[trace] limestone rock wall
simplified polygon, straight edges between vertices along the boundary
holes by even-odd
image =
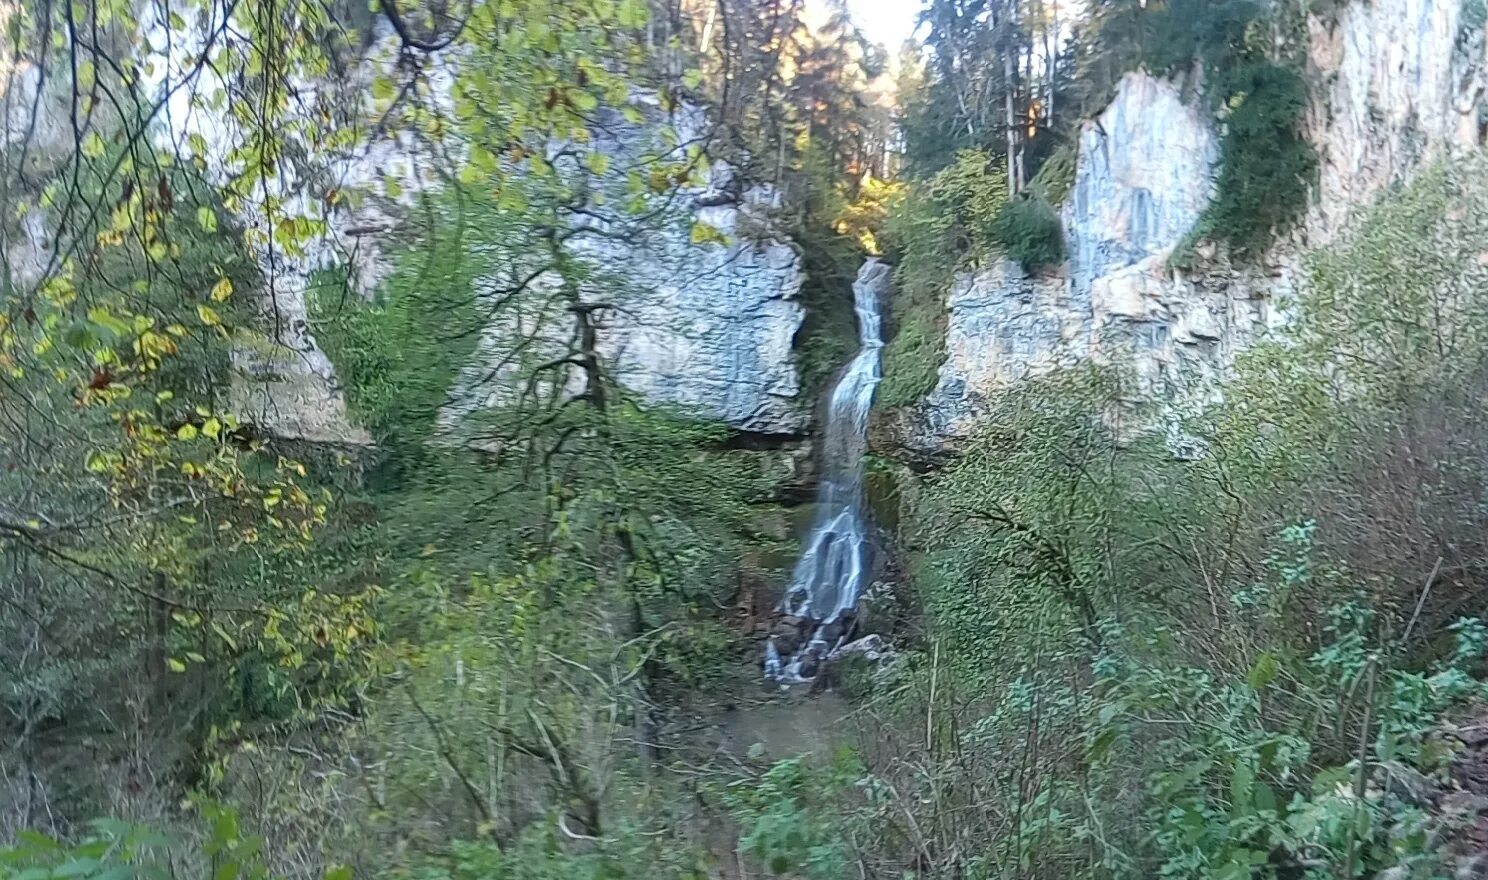
[[[1304,126],[1321,159],[1314,206],[1294,235],[1248,266],[1229,266],[1202,259],[1203,274],[1190,275],[1169,265],[1172,249],[1185,238],[1211,198],[1219,135],[1215,120],[1188,96],[1195,90],[1139,72],[1126,76],[1111,103],[1081,130],[1074,187],[1061,213],[1070,258],[1058,273],[1029,277],[1004,261],[954,279],[948,297],[947,355],[935,390],[909,418],[908,442],[930,449],[973,431],[985,397],[1023,379],[1084,360],[1121,362],[1135,375],[1134,396],[1172,401],[1178,409],[1212,398],[1238,353],[1269,328],[1285,323],[1278,302],[1298,288],[1303,251],[1326,243],[1390,185],[1443,152],[1479,148],[1484,124],[1484,22],[1465,19],[1460,0],[1357,0],[1344,6],[1332,21],[1311,20],[1307,76],[1314,96]]]
[[[600,348],[612,376],[646,401],[680,407],[738,429],[769,434],[795,434],[805,429],[810,406],[800,401],[792,341],[805,315],[796,298],[804,277],[796,247],[770,225],[773,194],[762,188],[740,191],[725,164],[717,164],[708,184],[676,192],[645,228],[628,229],[624,240],[606,236],[603,229],[582,231],[567,240],[568,251],[592,269],[583,299],[620,306],[599,314]],[[261,357],[244,356],[244,377],[269,376],[269,381],[245,382],[245,404],[277,433],[297,435],[323,414],[345,421],[337,379],[304,318],[309,274],[323,265],[351,265],[354,284],[370,297],[392,270],[388,254],[404,236],[403,219],[417,194],[436,186],[433,161],[414,140],[390,136],[373,141],[326,173],[336,187],[371,194],[356,207],[333,213],[325,241],[283,270],[284,281],[274,290],[275,342],[294,356],[277,360],[291,368],[263,369]],[[493,314],[474,358],[451,393],[440,422],[451,430],[483,408],[509,403],[518,369],[510,356],[514,340],[544,335],[528,354],[563,345],[567,324],[543,292],[553,289],[541,279],[532,288],[546,304],[522,303]],[[673,114],[661,114],[652,96],[639,94],[633,99],[644,115],[640,122],[607,112],[595,127],[592,146],[622,169],[664,127],[674,127],[680,144],[703,142],[708,121],[702,108],[685,107]],[[385,35],[368,53],[366,76],[395,58],[392,35]],[[727,242],[692,240],[696,221],[723,234]],[[394,200],[375,195],[384,179],[397,180],[401,196]],[[455,69],[434,70],[435,94],[455,77]],[[502,285],[494,276],[478,286],[492,291]]]
[[[592,215],[578,215],[563,250],[586,269],[579,293],[584,304],[605,306],[593,312],[598,350],[611,377],[649,403],[668,406],[745,431],[769,435],[796,435],[806,430],[811,403],[802,401],[792,342],[805,316],[797,295],[805,277],[798,249],[772,223],[777,201],[769,187],[743,187],[725,162],[712,163],[706,181],[659,195],[640,221],[604,206],[623,201],[624,169],[643,161],[662,131],[670,128],[682,144],[704,142],[708,123],[703,108],[687,107],[666,115],[644,96],[637,96],[641,119],[608,110],[599,113],[591,146],[610,158],[612,172],[598,184],[615,188]],[[551,295],[562,282],[552,273],[535,281],[529,295],[506,299],[493,309],[473,362],[463,371],[440,418],[449,432],[483,411],[508,404],[534,362],[551,362],[572,353],[573,318],[564,316],[568,306]],[[546,394],[581,391],[578,369],[553,372]],[[525,265],[520,254],[496,261],[507,266]],[[494,277],[483,286],[500,290],[504,284]]]
[[[583,233],[569,239],[572,255],[593,267],[585,299],[623,305],[605,315],[600,347],[612,375],[648,402],[678,406],[745,431],[789,435],[805,430],[810,408],[801,395],[791,343],[805,315],[796,297],[804,277],[797,248],[771,225],[775,196],[766,189],[740,187],[720,162],[707,183],[671,195],[652,228],[622,243]],[[324,215],[326,232],[293,253],[277,247],[258,254],[265,283],[253,295],[258,319],[235,351],[231,406],[270,435],[318,442],[366,445],[372,438],[350,418],[334,366],[316,340],[306,301],[312,278],[321,268],[348,268],[354,292],[370,298],[393,270],[392,255],[408,235],[408,219],[420,195],[438,187],[441,157],[398,125],[375,126],[370,87],[375,75],[399,64],[398,41],[383,22],[343,80],[300,83],[298,98],[305,106],[330,106],[365,125],[353,147],[333,153],[306,143],[298,170],[271,184],[282,215]],[[42,80],[34,70],[16,64],[0,81],[5,144],[29,136],[33,155],[64,155],[72,137],[64,94],[35,96]],[[595,147],[619,161],[664,127],[675,128],[682,145],[705,142],[708,120],[700,107],[662,114],[653,95],[637,94],[632,100],[643,113],[639,124],[616,113],[592,132]],[[509,316],[496,316],[444,422],[502,401],[487,385],[504,378],[498,341],[509,328]],[[225,111],[193,104],[184,88],[168,100],[169,139],[201,135],[210,161],[227,156],[233,122]],[[3,245],[13,274],[38,277],[49,263],[49,221],[43,209],[35,209]],[[448,106],[459,59],[444,59],[425,71],[429,101]],[[249,228],[270,229],[275,221],[252,206],[237,220]],[[149,41],[186,60],[196,48],[161,39]],[[692,229],[697,222],[722,234],[722,240],[693,241]],[[32,105],[40,106],[34,125],[28,122]],[[365,112],[355,113],[356,101],[369,102]],[[155,70],[170,66],[160,57]]]

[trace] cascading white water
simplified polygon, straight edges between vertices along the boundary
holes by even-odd
[[[785,663],[772,639],[767,648],[765,671],[770,678],[801,681],[812,677],[818,663],[838,647],[846,635],[847,627],[834,625],[855,609],[870,576],[871,547],[863,489],[864,458],[867,448],[867,424],[874,393],[880,380],[882,351],[881,308],[892,274],[890,267],[875,258],[864,263],[853,286],[860,347],[831,394],[820,461],[823,473],[816,501],[817,509],[814,524],[781,606],[784,613],[801,619],[810,632],[805,644]]]

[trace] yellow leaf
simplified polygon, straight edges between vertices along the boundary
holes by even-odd
[[[205,435],[215,440],[220,436],[221,424],[219,420],[215,418],[209,418],[204,423],[200,431]]]
[[[213,301],[220,302],[224,301],[230,297],[233,291],[233,286],[230,279],[223,277],[217,281],[211,291],[211,297]]]
[[[171,658],[167,661],[170,671],[177,673],[184,673],[186,669],[185,664],[180,660],[175,658]]]
[[[91,131],[84,138],[80,147],[82,153],[86,158],[93,159],[100,157],[103,153],[105,148],[103,140],[96,131]]]
[[[176,432],[177,439],[183,441],[189,441],[195,439],[198,435],[198,430],[195,425],[188,423],[182,425]]]
[[[218,313],[210,307],[200,303],[197,307],[198,315],[203,324],[210,327],[220,326],[222,322]]]

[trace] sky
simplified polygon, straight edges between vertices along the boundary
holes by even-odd
[[[871,40],[884,46],[892,56],[896,56],[901,45],[913,32],[916,18],[922,5],[922,0],[847,0],[847,5],[854,21]]]

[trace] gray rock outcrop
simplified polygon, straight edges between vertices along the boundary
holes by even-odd
[[[1172,250],[1186,238],[1211,198],[1219,135],[1212,115],[1197,108],[1180,85],[1139,72],[1126,75],[1110,104],[1081,130],[1074,186],[1061,214],[1069,257],[1058,273],[1031,276],[1003,260],[954,279],[949,290],[946,352],[937,387],[909,418],[907,441],[928,451],[973,431],[985,398],[1018,381],[1082,361],[1121,362],[1135,375],[1134,397],[1167,401],[1175,413],[1213,399],[1236,356],[1266,330],[1285,323],[1280,301],[1297,288],[1302,251],[1325,244],[1386,189],[1437,155],[1480,146],[1484,122],[1484,22],[1465,19],[1460,1],[1395,0],[1345,5],[1331,21],[1311,19],[1307,78],[1314,90],[1303,128],[1320,156],[1318,191],[1301,227],[1259,259],[1243,266],[1223,264],[1201,249],[1202,272],[1187,273],[1170,265]]]
[[[568,239],[569,255],[591,268],[583,293],[586,302],[615,302],[602,316],[599,348],[609,374],[645,402],[668,405],[747,431],[791,436],[805,430],[810,407],[801,400],[792,344],[805,315],[797,297],[804,276],[797,248],[772,226],[776,198],[768,189],[740,186],[724,163],[716,163],[706,183],[666,193],[648,228],[621,241],[583,232]],[[321,269],[345,270],[354,292],[369,299],[390,276],[419,198],[441,186],[437,168],[450,157],[433,155],[431,145],[398,123],[373,126],[372,81],[399,64],[398,42],[385,23],[339,79],[298,83],[298,100],[306,106],[333,107],[362,128],[348,147],[287,143],[286,153],[297,166],[262,184],[275,205],[274,217],[260,215],[263,199],[250,199],[236,220],[262,233],[286,215],[320,218],[325,228],[295,247],[267,246],[267,235],[256,237],[264,285],[237,295],[254,298],[255,326],[239,330],[230,395],[230,408],[273,436],[339,444],[368,444],[372,438],[349,416],[335,367],[318,342],[306,299],[314,277]],[[703,109],[687,106],[666,114],[654,96],[638,91],[630,100],[638,114],[607,113],[591,133],[592,147],[621,164],[644,144],[674,128],[681,149],[707,142],[708,122]],[[33,154],[69,155],[72,137],[64,94],[35,96],[43,78],[19,63],[7,81],[4,140],[29,137]],[[525,316],[495,315],[446,412],[444,424],[505,399],[488,385],[511,377],[501,365],[501,336]],[[185,90],[171,98],[165,139],[203,138],[209,174],[221,174],[237,135],[227,109],[191,103]],[[49,234],[46,211],[36,208],[4,244],[9,264],[20,281],[47,270]],[[433,108],[449,110],[459,59],[432,59],[421,75]],[[164,42],[164,49],[184,63],[198,47]],[[206,70],[195,88],[204,91],[217,85]],[[155,70],[169,69],[168,58],[158,57]]]
[[[596,182],[606,198],[573,218],[562,252],[581,267],[578,295],[597,331],[596,347],[608,375],[644,402],[670,407],[741,430],[771,435],[795,435],[806,429],[810,405],[802,401],[792,343],[805,315],[797,297],[804,277],[798,249],[774,228],[775,194],[767,187],[741,187],[727,163],[713,162],[703,182],[666,191],[641,213],[605,209],[623,198],[625,168],[645,167],[663,132],[674,133],[679,144],[705,143],[708,122],[701,108],[685,107],[665,115],[648,96],[639,95],[631,107],[642,110],[641,119],[610,111],[600,112],[590,147],[609,158],[612,171]],[[520,393],[577,393],[584,379],[575,368],[557,370],[541,384],[528,381],[533,363],[551,364],[574,351],[572,305],[554,294],[565,281],[557,272],[542,272],[524,293],[511,297],[510,279],[543,268],[519,252],[495,260],[502,268],[482,284],[492,308],[475,357],[461,374],[440,417],[446,431],[455,432],[485,410],[502,408]],[[508,291],[497,304],[488,291]]]

